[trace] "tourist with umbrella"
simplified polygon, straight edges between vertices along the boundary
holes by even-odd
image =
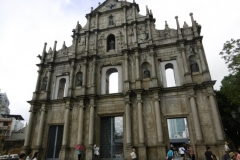
[[[82,153],[85,149],[85,147],[83,145],[79,144],[75,145],[74,147],[77,151],[78,156],[78,160],[82,159],[81,158]]]

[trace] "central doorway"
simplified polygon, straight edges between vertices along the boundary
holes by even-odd
[[[122,160],[124,159],[123,152],[123,118],[122,116],[118,116],[116,117],[102,117],[101,120],[101,132],[100,137],[101,135],[100,142],[100,160]]]

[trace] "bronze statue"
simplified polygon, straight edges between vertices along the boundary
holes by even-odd
[[[110,43],[110,50],[116,49],[115,48],[115,44],[113,40],[111,40]]]
[[[145,67],[144,72],[144,78],[150,78],[150,72],[147,67],[146,69]]]
[[[199,72],[199,68],[197,62],[196,62],[193,60],[191,60],[190,64],[191,72]]]
[[[80,75],[77,82],[77,86],[82,86],[82,76]]]
[[[44,91],[46,90],[47,84],[47,80],[46,77],[43,81],[41,90]]]

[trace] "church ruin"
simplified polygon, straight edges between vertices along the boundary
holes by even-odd
[[[176,29],[171,29],[166,22],[164,29],[159,30],[155,28],[155,19],[150,9],[146,8],[146,15],[140,15],[138,4],[125,1],[107,0],[86,15],[87,23],[83,28],[78,22],[72,33],[73,43],[69,48],[63,43],[61,50],[56,50],[57,42],[55,42],[54,47],[46,51],[47,44],[45,43],[40,62],[37,66],[39,67],[36,87],[31,102],[30,115],[26,137],[22,152],[34,151],[39,153],[39,159],[54,160],[77,160],[77,155],[74,146],[79,143],[87,147],[81,158],[85,160],[93,160],[93,145],[95,144],[100,147],[100,160],[127,160],[134,146],[139,160],[166,160],[166,153],[170,145],[167,119],[182,118],[187,120],[190,143],[194,146],[196,159],[203,160],[206,146],[210,146],[213,153],[219,156],[224,153],[224,135],[213,88],[215,82],[211,78],[202,42],[201,27],[194,19],[192,12],[190,16],[192,25],[185,24],[181,28],[176,16]],[[116,81],[117,93],[109,93],[110,75],[116,72],[118,76]],[[175,85],[170,87],[166,72],[169,68],[172,72]]]

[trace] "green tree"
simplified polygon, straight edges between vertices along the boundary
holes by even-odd
[[[238,40],[230,39],[232,40],[225,42],[223,48],[221,53],[220,51],[220,56],[221,54],[223,59],[224,58],[226,64],[227,62],[229,70],[232,74],[234,74],[240,71],[240,39],[236,39]]]
[[[228,65],[228,70],[229,68],[230,73],[227,77],[226,75],[222,81],[222,85],[220,91],[229,99],[231,104],[234,104],[240,106],[240,39],[234,40],[235,39],[230,39],[232,40],[225,42],[222,51],[221,50],[220,55],[222,55],[222,57]]]
[[[222,85],[220,89],[220,91],[216,91],[216,96],[219,108],[219,110],[222,120],[223,127],[226,134],[232,141],[234,143],[235,147],[240,146],[240,127],[239,129],[240,124],[239,122],[232,118],[231,113],[232,111],[236,111],[239,106],[240,108],[240,39],[235,40],[231,39],[232,40],[225,42],[222,51],[220,54],[225,61],[228,66],[230,73],[227,77],[226,75],[222,81],[221,80]]]

